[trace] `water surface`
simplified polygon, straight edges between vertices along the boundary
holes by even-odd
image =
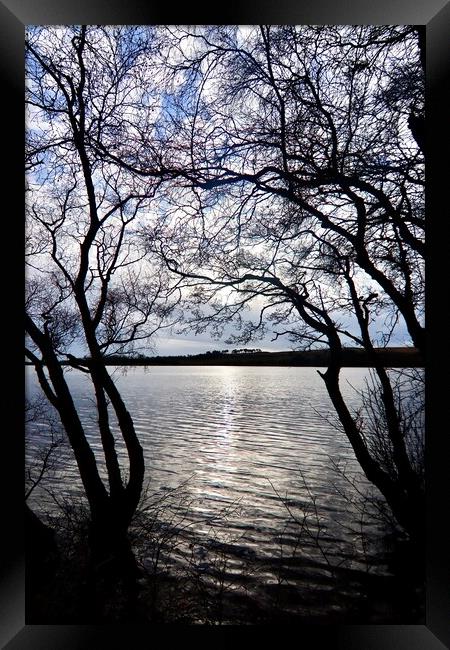
[[[186,541],[180,545],[180,561],[186,558],[186,548],[193,548],[192,540],[203,540],[205,547],[197,545],[194,550],[200,555],[189,560],[201,563],[201,549],[219,543],[229,551],[228,574],[243,575],[242,559],[253,558],[258,574],[253,577],[255,589],[266,589],[281,582],[297,585],[303,580],[314,584],[319,592],[332,589],[333,567],[346,567],[356,574],[366,568],[358,536],[363,527],[376,538],[376,527],[367,517],[365,523],[349,499],[355,496],[346,479],[335,467],[337,462],[350,478],[360,473],[353,452],[343,433],[335,425],[335,416],[322,380],[314,368],[286,367],[207,366],[156,366],[114,369],[114,377],[133,418],[144,452],[152,504],[182,484],[175,497],[168,500],[170,507],[160,512]],[[102,462],[91,389],[86,375],[67,369],[67,376],[81,417],[98,460]],[[344,393],[355,409],[360,403],[354,388],[362,388],[368,370],[347,368],[342,371]],[[53,481],[60,494],[73,493],[80,483],[70,456]],[[44,430],[35,424],[30,427],[30,454]],[[35,380],[30,377],[28,392],[31,396],[36,389]],[[118,438],[118,449],[126,465],[126,455]],[[371,561],[377,570],[384,570],[374,555]]]

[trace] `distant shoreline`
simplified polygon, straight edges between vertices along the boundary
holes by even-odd
[[[165,365],[184,365],[277,366],[316,367],[327,367],[329,358],[329,350],[310,350],[308,351],[294,351],[272,352],[257,351],[232,353],[220,351],[213,351],[195,355],[184,355],[144,357],[134,357],[112,356],[105,359],[105,364],[109,366],[142,366]],[[424,360],[416,348],[379,348],[375,350],[376,356],[380,363],[385,367],[405,368],[410,367],[424,367]],[[373,367],[374,363],[369,361],[369,356],[364,350],[357,348],[344,348],[341,367]],[[87,358],[75,358],[71,361],[88,367],[90,360]],[[61,361],[61,365],[73,365],[70,361]]]

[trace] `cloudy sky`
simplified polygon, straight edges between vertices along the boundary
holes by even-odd
[[[186,355],[199,354],[209,350],[226,349],[231,349],[238,347],[259,348],[265,351],[290,350],[295,346],[285,337],[279,337],[276,341],[269,335],[246,345],[238,344],[229,344],[225,342],[229,334],[225,335],[220,339],[213,339],[207,332],[196,335],[192,332],[184,335],[162,330],[152,339],[153,349],[148,348],[147,353],[161,355]],[[389,345],[392,346],[411,346],[410,338],[403,323],[401,323],[396,327]],[[382,318],[378,318],[374,324],[374,331],[386,331],[386,327],[383,325]],[[348,330],[357,335],[357,327],[353,326],[348,322]],[[347,345],[353,345],[349,341]]]

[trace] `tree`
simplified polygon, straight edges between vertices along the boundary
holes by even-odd
[[[166,323],[177,299],[167,291],[165,274],[143,258],[144,252],[133,233],[133,223],[144,211],[148,214],[162,175],[156,168],[152,178],[138,187],[129,173],[95,154],[104,141],[110,146],[127,132],[127,117],[136,103],[143,106],[137,117],[148,124],[153,108],[142,101],[142,93],[149,99],[152,88],[140,85],[147,54],[151,46],[151,33],[138,29],[84,27],[30,28],[26,39],[27,119],[27,233],[26,358],[33,364],[41,389],[58,415],[72,449],[90,509],[90,546],[94,579],[119,581],[132,589],[136,567],[126,532],[140,500],[145,471],[143,454],[131,415],[105,363],[109,354],[129,354]],[[63,360],[69,361],[69,368],[85,373],[92,384],[98,419],[98,434],[103,451],[107,481],[103,477],[71,393]],[[89,355],[89,363],[78,363],[73,351],[82,350]]]
[[[388,344],[397,326],[403,324],[414,347],[425,351],[423,254],[424,248],[423,38],[414,26],[213,26],[205,27],[32,28],[27,41],[27,99],[30,110],[27,142],[29,267],[27,306],[28,357],[33,363],[44,392],[58,412],[72,446],[91,510],[91,538],[94,555],[105,558],[105,548],[127,556],[126,531],[139,499],[144,473],[142,453],[130,415],[104,363],[105,354],[128,353],[163,323],[183,291],[188,326],[209,327],[219,336],[227,323],[238,324],[232,343],[247,343],[270,329],[275,337],[288,336],[297,347],[328,345],[331,359],[322,377],[344,430],[367,477],[381,490],[400,524],[416,538],[422,536],[423,481],[408,444],[402,405],[393,375],[378,362],[374,347]],[[347,341],[364,348],[373,360],[376,380],[372,401],[380,410],[387,463],[376,453],[370,418],[364,421],[345,403],[340,384],[342,348]],[[62,357],[89,375],[94,389],[109,486],[102,481],[60,364]],[[109,416],[116,417],[128,456],[130,477],[124,482]],[[73,344],[82,341],[91,363],[79,365],[73,357]],[[247,305],[259,310],[256,321],[244,320]]]
[[[171,72],[171,116],[174,123],[170,162],[174,181],[159,208],[160,218],[152,229],[141,228],[148,252],[159,255],[166,267],[190,292],[191,313],[198,329],[211,325],[219,335],[227,322],[237,322],[241,332],[232,340],[246,343],[272,325],[276,336],[287,335],[302,347],[324,343],[331,349],[329,367],[321,375],[346,434],[367,477],[380,489],[401,525],[418,539],[423,535],[423,482],[410,456],[392,378],[374,355],[375,346],[388,344],[397,325],[403,323],[414,346],[425,352],[423,255],[424,251],[424,144],[421,135],[424,105],[423,35],[412,26],[263,26],[248,28],[215,26],[204,28],[166,29],[166,50]],[[389,451],[395,472],[388,472],[372,451],[360,421],[349,409],[340,390],[341,351],[345,340],[367,349],[375,369],[380,408],[388,431]],[[254,322],[243,322],[242,309],[255,304],[261,316]],[[147,171],[131,161],[126,168],[137,177],[145,178]]]

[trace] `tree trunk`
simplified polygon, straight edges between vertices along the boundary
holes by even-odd
[[[129,518],[121,514],[120,509],[114,506],[112,501],[109,507],[90,521],[88,542],[90,554],[88,574],[89,588],[89,597],[91,601],[91,611],[93,618],[96,622],[130,622],[135,621],[137,616],[138,580],[140,573],[134,553],[128,536]]]
[[[26,600],[27,622],[32,623],[43,623],[42,618],[48,616],[46,600],[47,595],[55,578],[55,574],[58,563],[58,552],[54,532],[50,527],[43,523],[37,515],[25,503],[25,547],[26,569]]]
[[[424,495],[416,491],[412,494],[403,486],[388,475],[371,456],[354,420],[345,403],[339,387],[339,367],[330,366],[325,373],[320,373],[325,383],[328,393],[357,459],[367,479],[377,487],[385,498],[397,521],[417,543],[423,544],[424,536]]]

